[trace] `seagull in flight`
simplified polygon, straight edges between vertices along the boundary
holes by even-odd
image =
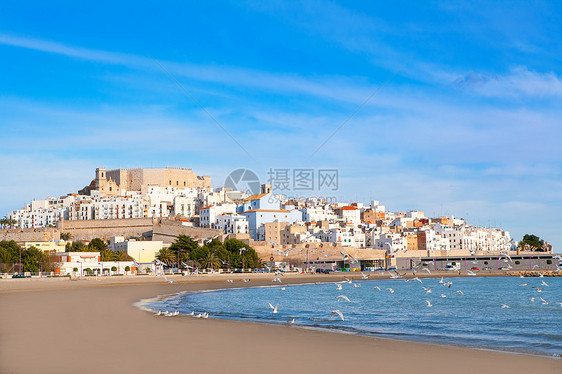
[[[341,284],[337,283],[336,282],[337,290],[342,290],[343,288]]]
[[[542,292],[542,289],[538,287],[531,287],[537,290],[535,291],[537,292]]]
[[[427,292],[425,293],[432,293],[432,288],[421,287]]]
[[[355,283],[354,286],[356,288],[361,287],[361,284],[359,284]]]
[[[448,297],[444,294],[441,294],[440,296],[441,298],[445,298]]]
[[[543,279],[541,285],[542,286],[544,286],[549,287],[549,286]]]
[[[380,287],[376,286],[373,287],[374,290],[378,290],[381,291]]]
[[[431,304],[429,300],[425,299],[425,300],[427,303],[427,305],[428,307],[432,307],[434,305]]]
[[[290,321],[289,320],[289,324],[294,324],[295,322],[295,318],[291,318],[293,319]]]
[[[417,281],[422,284],[423,284],[422,280],[421,280],[417,277],[411,279],[414,281]]]
[[[430,275],[431,273],[431,271],[427,268],[424,267],[423,270],[429,273]]]
[[[442,284],[444,285],[442,286],[445,286],[449,288],[450,288],[453,283],[454,282],[450,281]]]
[[[276,277],[274,278],[273,278],[272,282],[277,282],[282,283],[281,279],[277,277]]]
[[[532,296],[529,300],[532,302],[536,301],[535,300],[534,296],[533,298]]]
[[[268,303],[270,308],[272,309],[272,312],[273,314],[278,313],[278,304],[275,305],[275,307],[270,303]]]
[[[540,299],[542,300],[542,304],[544,305],[548,305],[550,303],[548,302],[541,297]]]
[[[501,307],[504,308],[509,308],[511,307],[505,304],[502,304]]]
[[[470,270],[467,270],[467,275],[472,276],[476,276],[476,274]]]
[[[394,293],[395,291],[391,288],[387,288],[387,291],[388,289],[390,293]]]
[[[344,321],[344,317],[342,312],[339,310],[335,310],[331,312],[330,320],[335,314],[336,314],[340,317],[342,321]]]
[[[362,279],[369,279],[367,278],[371,275],[365,274],[362,272],[361,271]]]
[[[338,302],[342,299],[346,300],[346,301],[350,302],[349,298],[347,296],[343,295],[339,295],[338,298],[337,296]]]
[[[528,283],[524,283],[519,285],[521,287],[523,287],[528,285]]]
[[[464,296],[464,293],[460,290],[459,290],[455,292],[455,294],[459,293]]]
[[[280,290],[286,290],[286,287],[281,287]]]
[[[439,282],[441,284],[445,283],[444,282],[444,280],[442,276]]]

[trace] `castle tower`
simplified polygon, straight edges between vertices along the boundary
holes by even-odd
[[[99,191],[99,189],[104,187],[106,183],[106,168],[96,168],[95,186]]]

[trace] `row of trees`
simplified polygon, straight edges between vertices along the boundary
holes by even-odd
[[[56,266],[56,258],[47,254],[35,247],[31,247],[27,249],[23,249],[14,241],[0,241],[0,260],[1,272],[12,272],[19,271],[20,266],[20,249],[21,251],[21,258],[22,272],[30,272],[34,273],[39,272],[41,268],[46,272],[53,271]]]
[[[255,250],[243,242],[233,239],[226,240],[224,243],[214,239],[201,246],[189,236],[180,235],[176,241],[168,248],[164,248],[157,254],[156,258],[169,266],[177,265],[179,260],[179,268],[185,268],[184,264],[199,268],[225,269],[242,268],[257,268],[261,267],[261,262]]]
[[[5,217],[1,219],[0,220],[0,228],[4,229],[7,228],[14,228],[18,221]]]

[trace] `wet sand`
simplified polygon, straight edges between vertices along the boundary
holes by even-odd
[[[175,284],[166,283],[162,278],[150,277],[107,278],[80,280],[56,279],[32,279],[0,280],[0,373],[150,373],[154,372],[205,373],[268,373],[307,372],[339,373],[359,370],[369,372],[402,373],[562,373],[562,361],[548,358],[385,339],[246,322],[180,317],[157,317],[131,305],[141,299],[184,291],[262,285],[271,285],[272,274],[247,275],[237,274],[191,277],[175,277]],[[343,280],[343,275],[297,275],[283,277],[284,284]],[[252,278],[245,284],[241,278]],[[225,279],[234,279],[234,283],[227,283]]]

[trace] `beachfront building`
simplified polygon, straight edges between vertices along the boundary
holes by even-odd
[[[109,249],[113,251],[123,251],[133,258],[136,262],[143,263],[149,263],[155,260],[157,254],[163,247],[163,241],[139,241],[132,239],[128,240],[124,240],[124,237],[116,236],[118,237],[111,237],[110,242]]]
[[[63,252],[54,254],[57,258],[58,267],[55,268],[55,275],[62,275],[80,276],[91,275],[123,275],[132,274],[137,271],[136,264],[132,261],[106,261],[102,262],[100,256],[100,252]]]
[[[53,241],[27,242],[24,243],[24,248],[27,249],[34,247],[46,253],[50,254],[60,252],[65,252],[67,243],[71,243],[70,241],[58,240]]]

